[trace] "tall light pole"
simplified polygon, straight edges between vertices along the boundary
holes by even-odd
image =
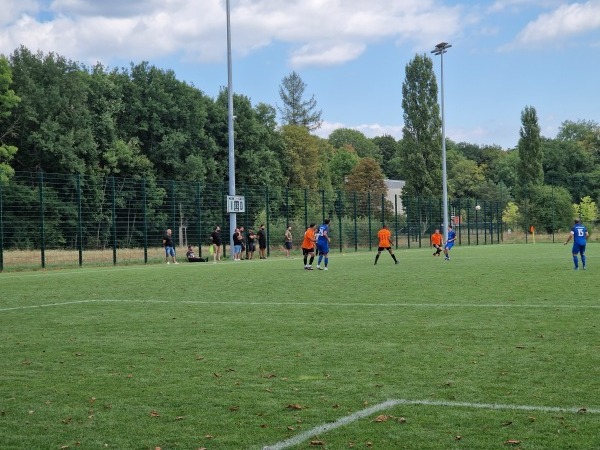
[[[228,153],[229,175],[229,196],[235,196],[235,169],[234,146],[234,122],[233,99],[232,72],[231,39],[230,12],[230,0],[226,0],[227,28],[227,50],[228,72]],[[229,234],[230,248],[230,252],[233,256],[234,247],[233,234],[237,225],[235,212],[230,212],[230,230]]]
[[[444,97],[444,83],[443,60],[443,55],[452,45],[445,42],[441,42],[435,46],[431,53],[440,56],[441,66],[441,109],[442,131],[442,163],[443,203],[444,236],[444,241],[447,242],[448,236],[449,217],[448,204],[447,179],[446,151],[445,128]]]

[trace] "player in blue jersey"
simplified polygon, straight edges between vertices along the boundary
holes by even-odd
[[[566,241],[563,245],[567,245],[569,241],[573,238],[572,254],[574,265],[574,270],[578,270],[579,266],[579,262],[578,255],[582,255],[581,256],[582,267],[584,271],[586,268],[586,259],[585,252],[587,240],[589,234],[585,226],[581,222],[579,218],[575,218],[574,224]]]
[[[330,219],[328,218],[324,220],[324,224],[319,227],[317,233],[317,247],[319,255],[318,260],[317,269],[322,270],[328,270],[328,259],[329,247],[330,239],[328,234],[329,230]],[[321,267],[321,263],[324,258],[324,267]]]
[[[450,261],[449,250],[451,250],[454,245],[456,237],[456,234],[451,225],[449,225],[448,228],[448,233],[447,240],[444,247],[445,261]]]

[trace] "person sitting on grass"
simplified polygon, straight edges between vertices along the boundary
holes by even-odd
[[[192,245],[188,245],[188,248],[186,254],[187,260],[190,262],[206,262],[206,259],[200,257],[196,257],[196,256],[192,247]]]

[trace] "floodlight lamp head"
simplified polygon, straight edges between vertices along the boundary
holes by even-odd
[[[445,42],[441,42],[435,46],[434,50],[433,50],[430,52],[436,55],[441,55],[441,54],[446,52],[448,48],[452,47],[452,45]]]

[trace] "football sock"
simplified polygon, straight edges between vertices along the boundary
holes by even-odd
[[[377,263],[380,255],[378,253],[375,258],[375,265]]]
[[[308,257],[307,255],[304,255],[304,263],[305,267],[307,265],[307,261]]]
[[[573,260],[575,268],[578,268],[578,258],[577,256],[573,256]]]
[[[582,254],[581,259],[583,267],[587,266],[586,265],[586,257],[587,256],[583,255]]]
[[[318,260],[318,265],[320,265],[322,261],[323,257],[323,255],[319,255]]]
[[[395,254],[393,254],[391,255],[394,261],[397,262],[397,260]]]
[[[309,265],[313,265],[312,264],[314,260],[314,256],[311,256],[309,261]]]
[[[326,257],[324,258],[325,262],[325,267],[329,266],[328,265],[328,257]]]

